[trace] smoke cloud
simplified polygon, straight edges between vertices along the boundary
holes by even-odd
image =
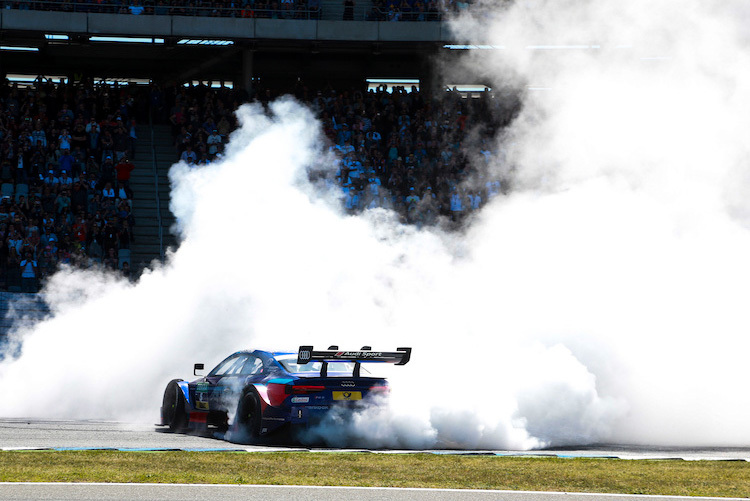
[[[309,170],[334,170],[312,113],[289,98],[269,106],[247,105],[238,110],[242,127],[233,134],[225,161],[196,170],[179,163],[172,168],[172,209],[178,219],[181,247],[132,285],[96,271],[62,270],[45,290],[54,314],[36,325],[18,326],[23,355],[0,363],[5,416],[123,419],[154,422],[166,382],[175,377],[190,378],[192,362],[215,363],[234,350],[245,348],[290,349],[306,344],[385,349],[411,345],[415,351],[408,366],[386,368],[393,390],[389,401],[346,416],[333,415],[316,433],[333,445],[410,448],[520,448],[605,442],[663,445],[750,445],[750,396],[745,388],[750,240],[747,200],[750,66],[739,1],[710,6],[698,1],[543,1],[496,4],[488,1],[453,21],[454,31],[472,42],[505,48],[469,52],[460,66],[501,89],[513,89],[522,95],[521,113],[497,141],[489,171],[511,177],[512,192],[493,200],[460,232],[404,226],[385,209],[348,217],[339,208],[337,190],[310,181]]]

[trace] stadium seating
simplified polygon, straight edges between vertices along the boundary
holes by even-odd
[[[0,195],[3,197],[13,198],[15,188],[12,183],[2,183],[1,187],[0,188]]]
[[[116,251],[123,245],[129,245],[130,239],[120,243],[123,225],[132,225],[133,216],[122,217],[116,203],[102,202],[95,197],[114,176],[114,170],[98,163],[104,147],[98,136],[82,135],[82,127],[89,123],[98,123],[103,130],[116,131],[117,127],[126,120],[131,123],[135,114],[133,104],[120,106],[120,89],[101,84],[96,88],[89,82],[79,82],[77,99],[68,104],[65,93],[58,92],[61,85],[39,79],[33,85],[20,87],[5,81],[0,86],[0,131],[5,161],[0,189],[4,201],[0,206],[0,230],[4,243],[0,248],[0,290],[21,291],[20,261],[29,253],[37,264],[37,286],[61,264],[88,266],[100,261],[103,247],[114,247]],[[104,108],[115,111],[110,113],[96,112],[91,100],[85,99],[86,93],[99,94],[99,98],[112,101]],[[44,110],[37,108],[35,97],[40,94],[46,95]],[[107,220],[116,221],[118,226],[112,231],[103,231]],[[132,153],[133,142],[127,140],[118,147]],[[129,256],[130,250],[123,250],[123,256]],[[75,131],[70,137],[64,130]]]
[[[15,198],[16,202],[18,202],[21,196],[28,197],[29,193],[29,188],[28,184],[22,183],[18,183],[15,187]]]
[[[120,249],[118,254],[118,258],[119,262],[118,265],[118,269],[122,269],[123,265],[123,263],[130,263],[131,259],[131,254],[129,249]]]

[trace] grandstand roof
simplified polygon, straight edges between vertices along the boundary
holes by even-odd
[[[36,51],[3,51],[3,72],[12,72],[68,74],[72,72],[93,75],[143,77],[168,80],[206,79],[234,81],[241,76],[244,53],[252,52],[253,75],[271,78],[284,78],[292,74],[312,79],[318,76],[346,79],[367,76],[415,76],[424,72],[430,58],[451,37],[444,22],[402,22],[396,23],[369,21],[216,18],[184,16],[134,16],[119,14],[1,10],[0,25],[3,47],[33,47]],[[95,37],[139,37],[139,42],[98,41]],[[63,35],[49,39],[44,35]]]

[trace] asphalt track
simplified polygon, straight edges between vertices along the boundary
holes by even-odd
[[[473,501],[496,500],[519,501],[672,501],[721,499],[725,500],[738,498],[712,498],[653,496],[461,490],[328,487],[130,484],[0,483],[0,500],[108,500],[112,499],[153,501],[222,499],[227,500],[329,500],[411,500],[418,501],[469,500]],[[98,450],[153,451],[165,450],[210,451],[339,451],[333,449],[236,444],[225,441],[218,437],[168,433],[152,425],[98,421],[63,421],[20,419],[0,419],[0,450]],[[481,454],[511,456],[594,457],[628,459],[662,459],[750,461],[750,448],[679,449],[675,448],[650,448],[619,446],[598,446],[585,448],[526,451],[490,450],[443,450],[421,451],[437,454]],[[410,453],[414,451],[378,450],[371,453]]]
[[[0,450],[44,449],[65,450],[126,450],[130,451],[153,450],[220,451],[254,451],[295,450],[320,452],[334,449],[239,444],[228,442],[217,437],[169,433],[153,425],[100,421],[62,421],[23,419],[0,419]],[[576,448],[523,451],[495,450],[442,450],[420,451],[438,454],[480,454],[512,456],[595,457],[625,459],[662,459],[750,461],[750,448],[684,448],[620,446],[608,445]],[[372,453],[407,453],[415,451],[377,450]]]

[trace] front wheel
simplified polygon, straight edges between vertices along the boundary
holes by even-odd
[[[261,421],[260,410],[260,403],[257,395],[253,392],[247,392],[241,399],[238,405],[236,420],[237,422],[237,429],[246,433],[249,439],[255,439],[259,437],[260,433],[260,425]]]
[[[179,431],[187,427],[187,416],[185,408],[186,401],[181,389],[177,383],[183,380],[173,380],[168,385],[164,394],[162,410],[162,422],[167,425],[171,431]]]

